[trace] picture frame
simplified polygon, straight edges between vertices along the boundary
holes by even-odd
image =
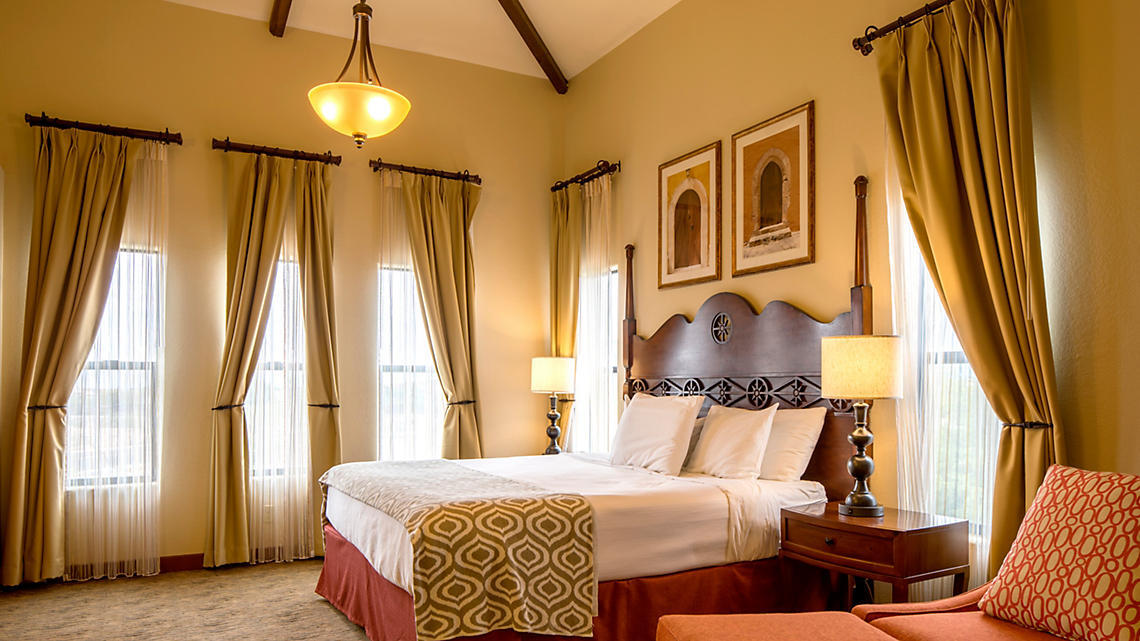
[[[658,178],[658,289],[719,280],[722,272],[721,249],[721,173],[722,141],[718,140],[659,165]]]
[[[815,224],[814,101],[810,101],[732,135],[732,273],[734,277],[815,262]]]

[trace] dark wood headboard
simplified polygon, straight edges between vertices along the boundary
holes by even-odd
[[[679,313],[668,319],[648,339],[637,335],[632,286],[634,246],[626,245],[625,395],[641,392],[657,395],[701,395],[706,398],[702,414],[713,404],[758,409],[777,403],[784,408],[829,407],[823,430],[804,478],[820,482],[825,487],[829,500],[841,500],[851,489],[853,481],[846,471],[846,461],[854,451],[846,436],[854,429],[849,401],[823,399],[820,395],[820,341],[826,336],[872,333],[872,291],[868,281],[866,250],[866,207],[867,179],[861,175],[856,181],[855,283],[851,290],[851,309],[828,321],[818,320],[802,309],[782,301],[772,301],[760,313],[744,298],[732,292],[717,293],[705,301],[691,321]]]

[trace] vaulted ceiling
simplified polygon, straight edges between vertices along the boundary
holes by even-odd
[[[495,0],[372,0],[373,16],[371,31],[373,43],[472,63],[539,77],[546,76],[499,2]],[[572,78],[678,2],[674,0],[521,0],[521,4],[564,75]],[[352,0],[292,0],[288,18],[288,28],[309,30],[348,38],[352,37]],[[167,0],[182,4],[268,22],[274,4],[273,0]]]

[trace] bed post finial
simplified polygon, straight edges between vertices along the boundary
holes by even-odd
[[[851,291],[852,331],[856,334],[873,334],[872,289],[869,282],[867,224],[867,211],[866,207],[869,179],[861,174],[854,180],[856,201],[855,250],[854,282]]]
[[[636,334],[636,321],[634,309],[634,296],[633,259],[635,248],[634,244],[626,244],[625,248],[626,266],[625,316],[624,323],[625,341],[624,341],[625,393],[627,397],[632,396],[631,383],[631,374],[633,359],[633,341]]]
[[[855,179],[856,213],[855,262],[854,286],[868,285],[867,244],[867,234],[866,211],[867,189],[869,181],[867,177],[860,175]]]

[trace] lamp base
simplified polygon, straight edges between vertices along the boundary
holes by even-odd
[[[866,402],[857,402],[853,406],[855,428],[848,437],[848,441],[857,448],[855,454],[848,460],[847,467],[849,473],[855,480],[854,488],[837,508],[840,515],[856,517],[882,517],[885,509],[879,504],[869,488],[869,478],[874,470],[874,463],[871,457],[866,453],[866,449],[874,440],[873,434],[867,429],[869,406]]]
[[[546,433],[550,440],[550,442],[544,453],[546,455],[559,454],[563,451],[558,444],[558,439],[562,431],[557,424],[561,414],[557,411],[557,394],[551,394],[550,399],[550,408],[547,417],[550,422],[546,429]]]
[[[838,513],[845,516],[862,517],[881,517],[884,513],[884,507],[880,505],[867,506],[849,505],[842,503],[838,507]]]

